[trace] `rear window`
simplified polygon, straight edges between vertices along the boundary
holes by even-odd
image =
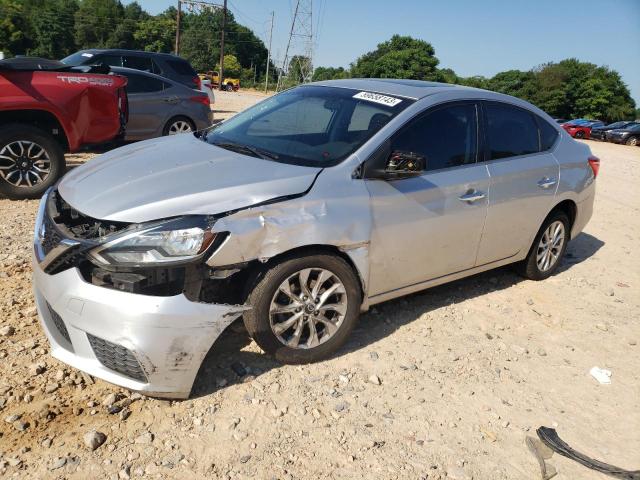
[[[532,113],[510,105],[495,103],[488,103],[486,108],[488,141],[491,160],[535,153],[539,152],[538,128]]]
[[[160,80],[143,75],[126,73],[125,76],[127,77],[128,81],[126,88],[128,94],[157,92],[165,89],[165,83]]]
[[[172,70],[173,69],[178,75],[188,75],[194,77],[198,75],[188,62],[184,60],[173,59],[171,60],[166,60],[166,62]]]

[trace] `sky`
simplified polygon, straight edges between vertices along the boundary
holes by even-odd
[[[314,66],[347,66],[359,56],[374,49],[378,43],[388,40],[393,34],[409,35],[429,42],[434,46],[441,68],[451,68],[460,76],[482,75],[490,77],[499,72],[511,69],[527,70],[543,63],[573,57],[617,70],[629,88],[636,102],[640,107],[640,0],[404,0],[400,1],[378,0],[313,0]],[[228,6],[238,22],[252,29],[267,44],[271,11],[275,12],[272,53],[276,61],[282,62],[290,29],[295,0],[228,0]],[[144,9],[155,14],[177,4],[177,0],[138,0]]]

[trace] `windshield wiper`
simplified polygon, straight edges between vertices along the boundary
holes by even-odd
[[[258,158],[269,160],[276,160],[280,157],[273,153],[260,149],[251,146],[245,145],[229,142],[217,142],[212,145],[229,150],[241,153],[249,154]]]

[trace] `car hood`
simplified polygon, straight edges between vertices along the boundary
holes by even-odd
[[[321,168],[297,166],[252,157],[225,150],[202,141],[190,133],[137,143],[111,151],[73,170],[64,177],[58,186],[61,197],[75,209],[93,218],[126,222],[142,222],[181,215],[194,214],[213,215],[247,207],[280,197],[304,193],[309,189]]]

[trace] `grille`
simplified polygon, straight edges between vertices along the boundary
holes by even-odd
[[[95,354],[100,363],[111,370],[138,381],[147,382],[146,376],[141,366],[131,351],[124,347],[94,336],[90,334],[87,334],[88,339]]]
[[[41,240],[41,244],[44,254],[46,255],[62,241],[62,238],[58,232],[53,222],[46,213],[43,217],[44,235]]]
[[[68,331],[64,322],[61,317],[51,306],[47,301],[47,308],[49,312],[54,325],[59,333],[65,340],[71,344],[71,340]]]

